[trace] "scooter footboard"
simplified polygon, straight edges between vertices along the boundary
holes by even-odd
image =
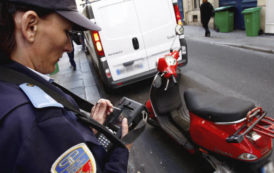
[[[168,115],[164,116],[158,116],[157,119],[159,122],[161,128],[171,137],[179,144],[186,148],[189,152],[192,152],[194,149],[192,145],[190,144],[188,140],[182,133],[171,121]]]

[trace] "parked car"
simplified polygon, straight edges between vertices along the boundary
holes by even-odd
[[[181,23],[181,19],[177,4],[171,0],[97,0],[87,3],[83,10],[83,14],[102,28],[100,32],[90,31],[86,31],[85,34],[86,45],[90,54],[91,59],[98,71],[101,79],[106,87],[113,89],[117,88],[154,76],[157,67],[156,63],[158,58],[168,53],[173,42],[173,47],[182,47],[182,52],[179,59],[179,67],[188,63],[187,46],[184,36],[176,37],[175,30],[176,25]]]

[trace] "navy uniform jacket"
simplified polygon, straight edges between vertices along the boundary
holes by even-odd
[[[92,168],[94,173],[94,167],[96,167],[97,173],[108,172],[122,173],[127,171],[128,149],[117,147],[110,153],[106,153],[102,146],[98,143],[97,139],[90,128],[83,125],[78,121],[74,113],[66,110],[64,108],[53,106],[47,106],[43,108],[35,108],[29,98],[17,85],[0,81],[0,172],[6,173],[13,172],[32,172],[36,173],[69,171],[74,172],[80,170],[84,172],[90,170],[87,168]],[[74,100],[70,97],[41,77],[22,65],[14,62],[5,66],[15,69],[32,77],[60,92],[69,100],[74,104],[76,104]],[[54,171],[50,169],[55,169]]]

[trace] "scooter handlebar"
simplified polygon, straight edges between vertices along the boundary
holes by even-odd
[[[178,52],[182,50],[182,47],[180,47],[175,51],[179,51]],[[171,47],[170,52],[170,53],[174,52],[174,51]]]

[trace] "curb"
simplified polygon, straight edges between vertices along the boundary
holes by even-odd
[[[218,42],[213,40],[209,41],[208,40],[204,40],[197,38],[186,37],[186,39],[198,41],[202,42],[206,42],[211,44],[220,45],[235,47],[245,49],[257,51],[271,54],[274,54],[274,48],[273,50],[271,49],[267,49],[259,47],[247,45],[240,44],[230,43]]]
[[[261,48],[259,47],[252,46],[242,45],[227,43],[223,44],[226,45],[228,45],[229,46],[241,48],[246,49],[257,51],[263,52],[266,53],[274,54],[274,50]]]

